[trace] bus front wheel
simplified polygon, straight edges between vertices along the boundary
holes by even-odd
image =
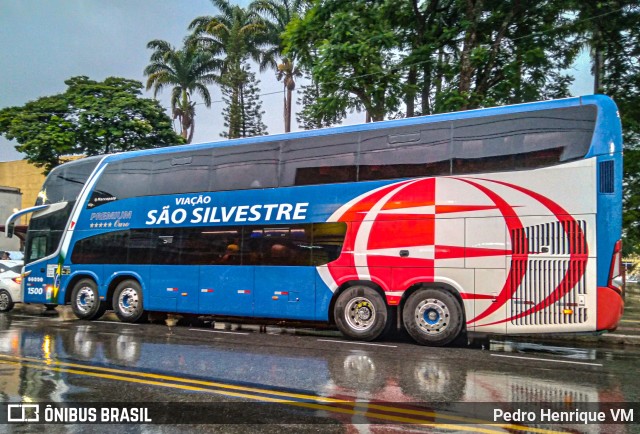
[[[339,295],[334,307],[334,316],[337,328],[347,337],[360,340],[369,341],[376,339],[384,332],[387,324],[388,316],[388,312],[387,307],[383,298],[378,292],[371,288],[363,285],[357,285],[347,288],[344,292]]]
[[[106,309],[105,303],[100,301],[97,285],[92,279],[83,279],[78,281],[73,288],[71,298],[71,305],[73,312],[78,319],[91,320],[97,319],[105,313]]]
[[[462,308],[455,296],[448,291],[430,288],[431,289],[421,289],[412,294],[405,304],[402,315],[405,328],[411,337],[419,344],[433,346],[444,346],[455,340],[462,330],[463,322]]]
[[[122,322],[136,323],[142,320],[144,312],[143,307],[143,302],[142,289],[139,283],[133,280],[125,280],[116,287],[113,299],[113,310]]]

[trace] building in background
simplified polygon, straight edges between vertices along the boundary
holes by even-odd
[[[42,173],[42,169],[30,164],[25,160],[16,160],[18,161],[0,162],[0,225],[4,231],[4,224],[6,220],[14,211],[14,209],[22,209],[30,207],[34,205],[38,194],[45,177]],[[21,250],[21,237],[17,236],[10,239],[0,235],[0,250]],[[17,222],[18,225],[24,225],[28,224],[29,214]]]
[[[45,177],[42,172],[43,169],[30,164],[25,160],[16,160],[18,161],[0,162],[0,186],[5,187],[11,187],[19,189],[22,194],[22,202],[18,204],[17,209],[23,209],[34,205],[39,191],[44,181]],[[4,224],[6,217],[3,217],[0,224]],[[20,223],[26,224],[28,222],[24,221]]]
[[[0,186],[0,222],[4,223],[9,216],[21,208],[22,204],[22,194],[19,188]],[[15,237],[10,239],[4,237],[0,237],[0,250],[21,250],[20,239]]]

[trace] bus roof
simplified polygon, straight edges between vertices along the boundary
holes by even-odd
[[[513,113],[520,113],[533,111],[589,105],[596,105],[599,109],[599,122],[610,122],[612,118],[617,118],[617,108],[614,102],[607,96],[601,94],[537,102],[526,103],[456,112],[437,114],[347,126],[341,126],[295,132],[218,141],[164,147],[124,152],[105,156],[104,164],[120,160],[147,155],[200,150],[223,147],[232,147],[260,143],[264,143],[350,133],[364,131],[372,131],[380,129],[433,123],[438,122],[477,118]]]

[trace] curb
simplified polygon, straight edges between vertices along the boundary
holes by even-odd
[[[515,341],[524,341],[540,343],[579,343],[583,345],[594,345],[631,346],[640,345],[640,335],[633,335],[609,333],[598,335],[574,334],[527,335],[493,336],[491,340],[500,341],[510,340]]]

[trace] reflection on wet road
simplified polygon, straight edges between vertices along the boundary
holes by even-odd
[[[638,382],[634,374],[636,358],[628,351],[553,347],[517,342],[493,343],[490,351],[464,348],[427,348],[400,341],[365,343],[348,342],[332,332],[295,331],[269,328],[266,334],[248,326],[238,330],[207,328],[168,327],[161,325],[131,325],[114,322],[89,322],[16,314],[0,316],[0,394],[5,402],[165,401],[186,402],[240,401],[276,403],[307,410],[347,426],[365,423],[384,424],[403,424],[404,429],[470,432],[548,432],[543,429],[515,424],[490,424],[486,418],[478,419],[459,412],[452,403],[525,403],[556,402],[572,409],[577,403],[637,401]],[[615,425],[595,432],[629,432],[626,425]],[[582,431],[570,426],[557,426],[559,430]]]

